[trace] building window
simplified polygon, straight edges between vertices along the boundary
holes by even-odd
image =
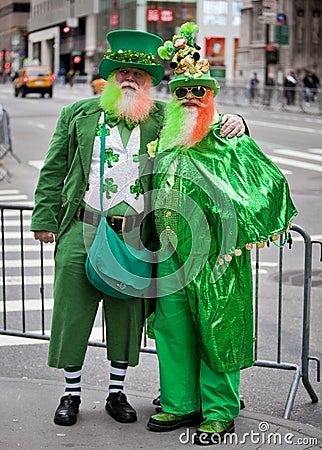
[[[233,1],[232,9],[233,15],[232,24],[235,26],[240,26],[241,22],[241,15],[242,1]]]
[[[203,5],[203,25],[221,25],[223,26],[227,25],[228,7],[228,0],[220,1],[222,0],[204,0]]]

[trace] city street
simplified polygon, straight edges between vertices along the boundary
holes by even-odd
[[[229,107],[219,93],[217,101],[220,112],[228,112],[240,114],[246,119],[251,135],[265,153],[282,170],[289,182],[293,199],[299,213],[294,222],[309,234],[312,240],[322,240],[322,209],[321,205],[322,187],[322,116],[248,107]],[[12,86],[8,83],[0,86],[0,103],[8,111],[11,121],[14,154],[19,158],[20,163],[9,153],[3,161],[11,179],[0,180],[0,203],[32,206],[34,191],[39,171],[45,156],[60,110],[66,105],[76,100],[93,96],[90,85],[58,85],[54,87],[53,98],[40,98],[36,94],[25,98],[15,98]],[[285,249],[283,277],[282,344],[281,361],[300,365],[302,338],[301,331],[303,308],[303,268],[304,264],[303,239],[298,233],[293,232],[293,249]],[[60,372],[46,366],[47,341],[38,341],[0,335],[0,377],[34,379],[60,383],[63,390],[63,377]],[[242,372],[242,390],[248,411],[283,417],[283,411],[293,375],[291,371],[268,368],[255,367]],[[276,360],[276,338],[278,326],[276,301],[278,285],[277,278],[278,248],[272,246],[261,250],[259,327],[258,340],[258,360]],[[320,244],[316,244],[313,249],[310,338],[310,356],[322,359],[322,311],[321,307],[322,269]],[[301,382],[298,389],[290,419],[322,429],[322,386],[317,381],[317,361],[310,361],[310,380],[321,402],[313,404]],[[141,365],[129,371],[128,383],[142,394],[148,404],[158,393],[157,359],[155,354],[143,354]],[[108,367],[104,349],[89,347],[84,374],[84,383],[103,391],[107,385]],[[37,323],[36,288],[33,279],[36,272],[32,247],[35,243],[26,228],[25,237],[30,253],[26,252],[25,258],[31,262],[25,266],[30,270],[26,278],[30,286],[26,303],[32,314],[29,325],[31,330],[39,330]],[[48,327],[52,305],[53,249],[49,244],[45,249],[46,272],[46,323]],[[11,298],[7,297],[7,304],[13,303],[8,309],[12,322],[19,316],[19,308],[15,302],[19,295],[19,277],[12,273],[10,290]],[[13,246],[20,240],[17,216],[12,215],[12,239],[11,260],[15,260],[17,248]],[[50,402],[50,406],[58,401],[59,393]],[[157,98],[166,99],[164,94],[156,92]]]

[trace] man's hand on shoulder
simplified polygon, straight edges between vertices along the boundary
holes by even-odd
[[[245,126],[243,121],[241,117],[237,115],[233,114],[224,114],[221,121],[222,129],[221,127],[220,134],[221,136],[231,138],[236,135],[237,137],[241,137],[245,132]]]

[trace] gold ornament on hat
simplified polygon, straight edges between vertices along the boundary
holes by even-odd
[[[188,56],[181,60],[174,71],[175,71],[176,74],[184,74],[186,78],[197,78],[201,77],[203,73],[207,73],[210,69],[210,66],[208,60],[200,60],[196,62],[189,54]]]

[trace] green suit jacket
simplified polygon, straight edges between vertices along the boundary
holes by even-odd
[[[39,178],[35,194],[35,204],[32,216],[31,231],[44,230],[58,233],[57,240],[58,241],[73,219],[81,203],[87,188],[96,128],[101,112],[99,98],[78,101],[68,106],[63,108],[57,123]],[[150,192],[152,184],[153,160],[147,155],[147,144],[151,141],[156,139],[162,126],[164,113],[164,103],[156,101],[152,111],[146,120],[141,123],[140,162],[140,176],[144,193]],[[145,220],[142,227],[142,240],[146,243],[149,239],[153,225],[150,214]],[[145,211],[151,211],[150,197],[145,195]]]

